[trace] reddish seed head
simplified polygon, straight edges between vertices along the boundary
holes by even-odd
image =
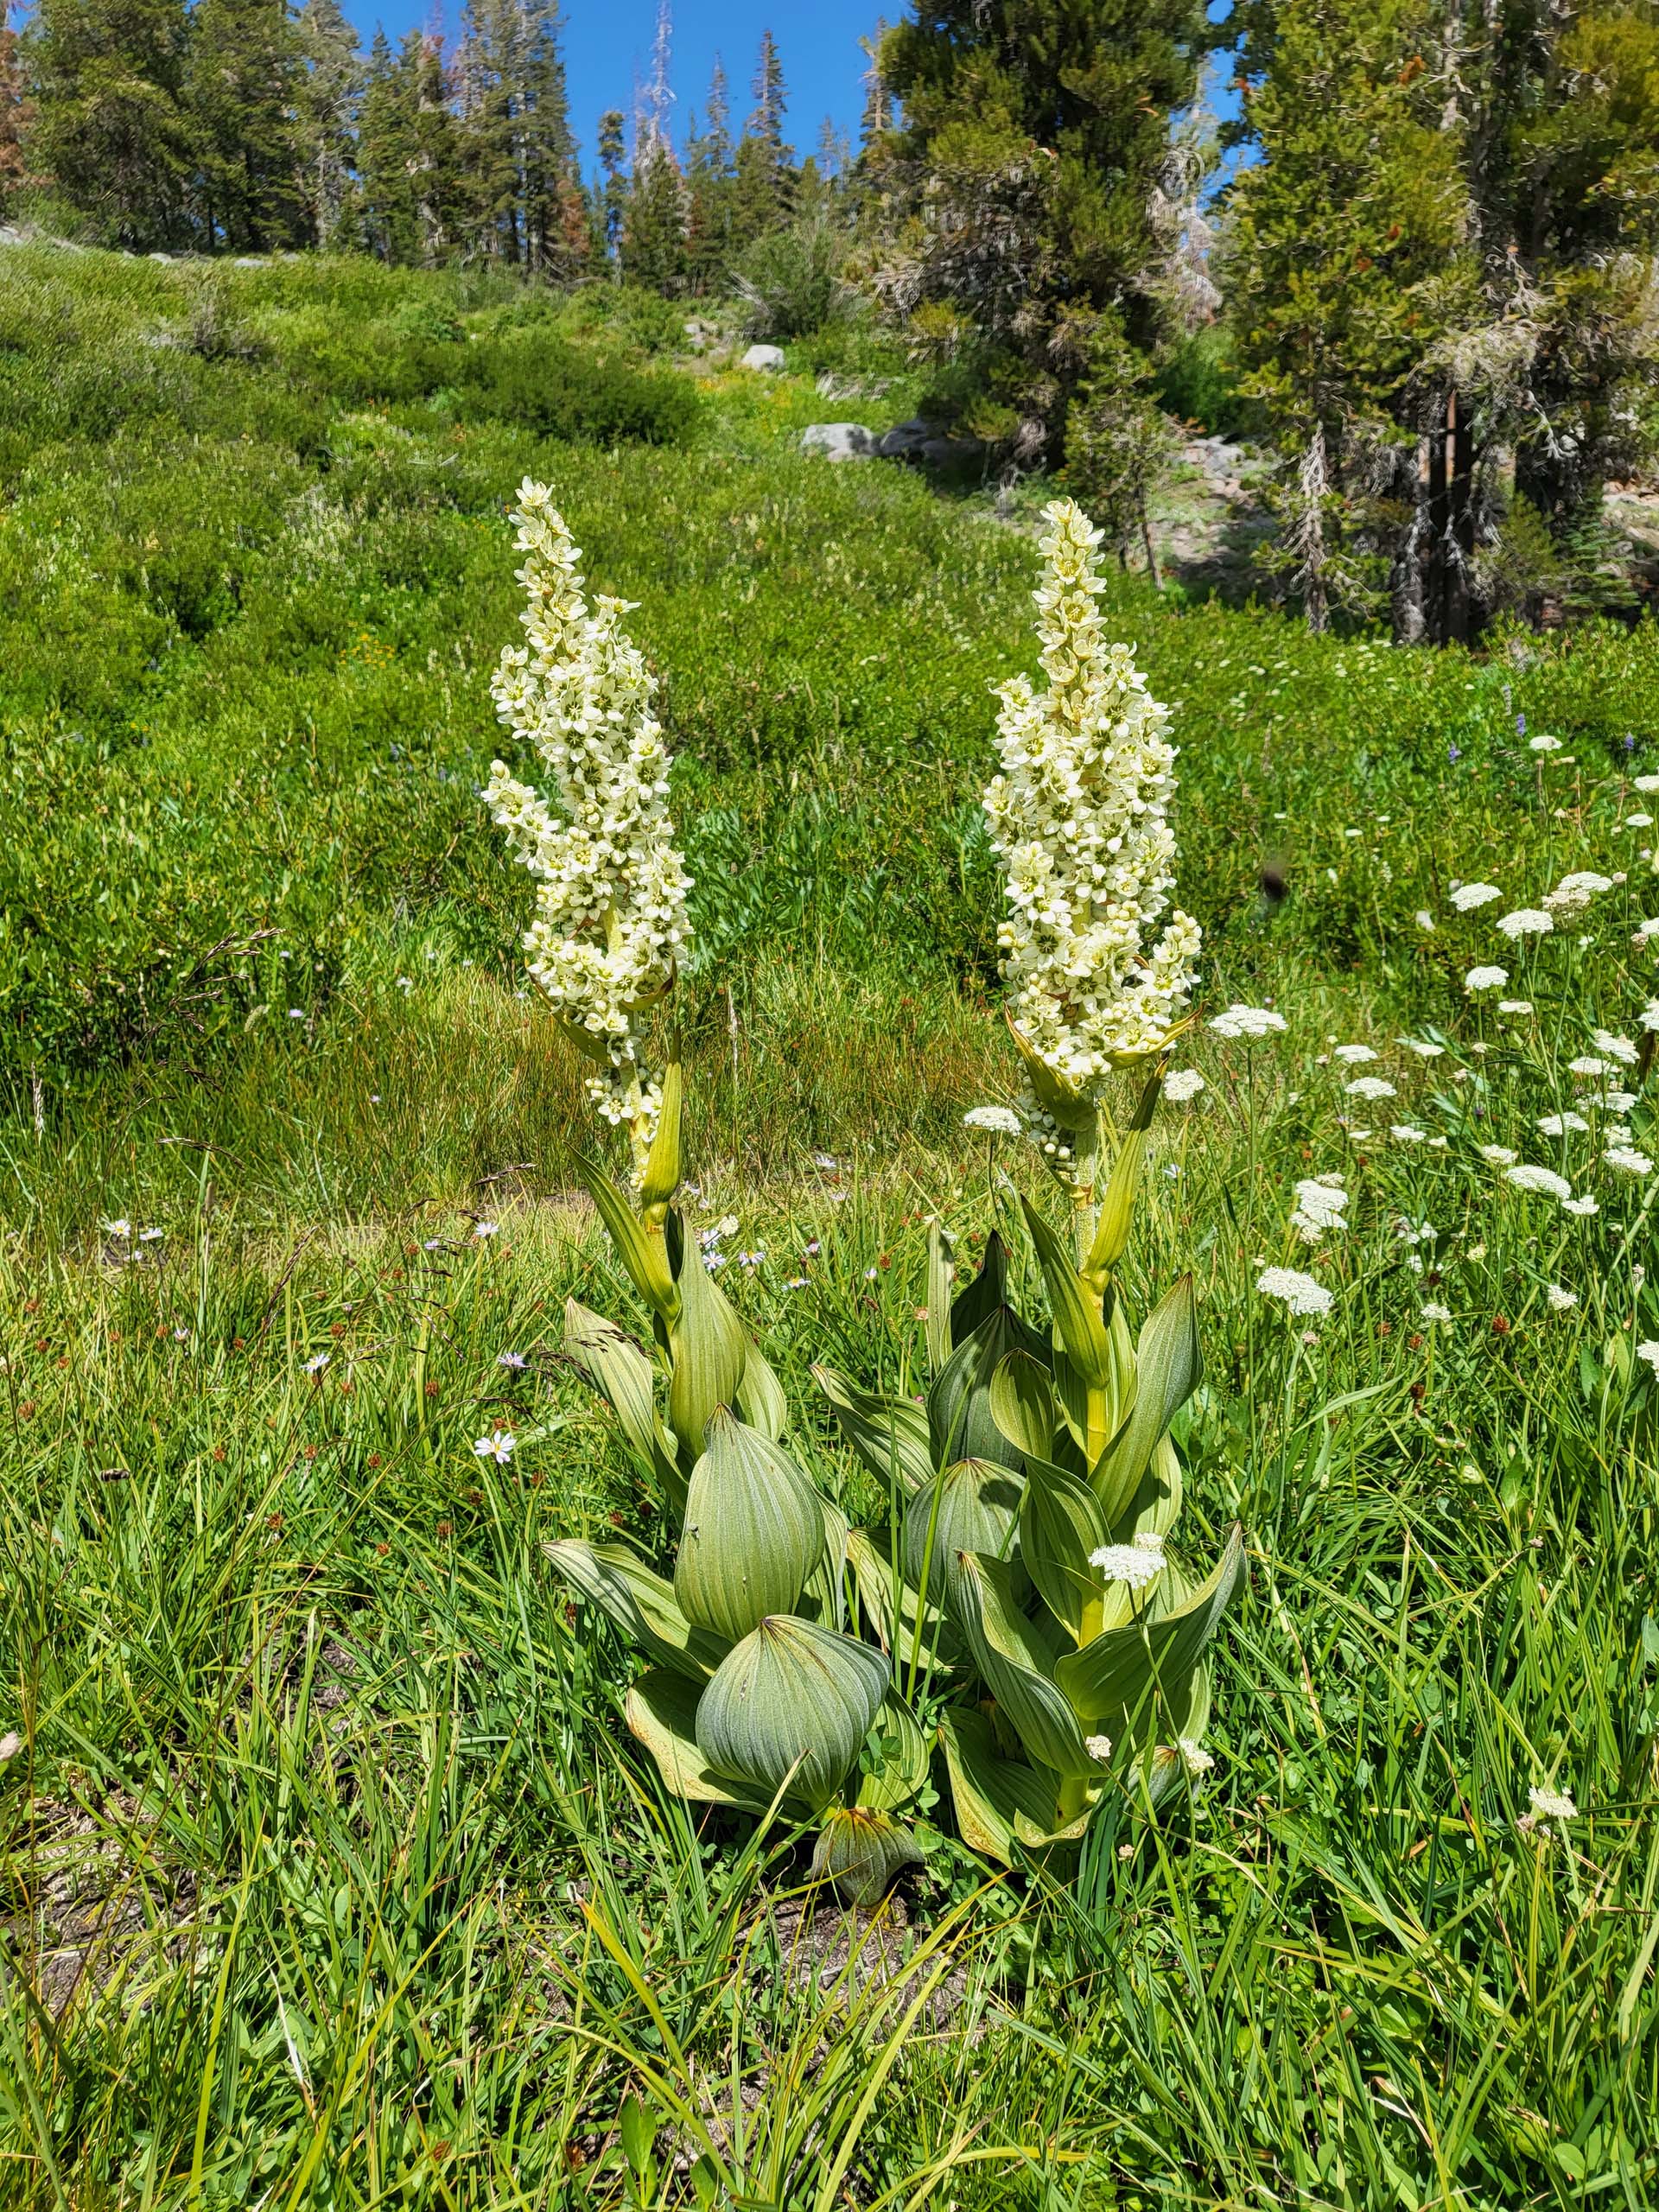
[[[1426,1395],[1426,1385],[1420,1381],[1412,1383],[1409,1387],[1409,1394],[1414,1402],[1421,1405]]]
[[[267,1528],[273,1532],[280,1531],[283,1526],[283,1516],[278,1512],[273,1512],[267,1516]]]
[[[445,1520],[436,1523],[436,1534],[441,1538],[448,1538],[452,1532],[452,1525],[449,1521]]]
[[[376,1554],[383,1557],[389,1554],[391,1548],[388,1542],[379,1541],[375,1547]]]
[[[424,1385],[424,1395],[429,1398],[435,1398],[438,1394],[438,1383],[434,1380],[429,1380]]]
[[[380,1454],[376,1453],[369,1455],[366,1464],[371,1469],[379,1467],[382,1463]]]
[[[1414,1351],[1419,1350],[1423,1346],[1424,1339],[1421,1334],[1414,1332],[1408,1338],[1408,1347]]]
[[[1511,1325],[1509,1319],[1500,1313],[1494,1317],[1491,1325],[1493,1333],[1499,1336],[1504,1336],[1510,1332]]]
[[[221,1446],[214,1447],[212,1456],[215,1463],[223,1463],[226,1457],[225,1448]]]
[[[1385,1338],[1392,1334],[1392,1325],[1386,1320],[1380,1322],[1377,1325],[1376,1333],[1379,1338]]]

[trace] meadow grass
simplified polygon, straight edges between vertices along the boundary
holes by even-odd
[[[224,272],[207,331],[186,269],[12,255],[94,372],[164,326],[204,347],[154,346],[160,397],[102,429],[73,417],[9,460],[0,560],[19,640],[3,675],[10,1119],[0,1276],[3,1698],[0,2202],[33,2205],[986,2207],[1645,2205],[1656,2189],[1658,1625],[1651,1177],[1600,1164],[1618,1128],[1651,1151],[1650,1060],[1574,1076],[1600,1025],[1634,1040],[1656,967],[1631,938],[1656,901],[1630,779],[1655,766],[1650,627],[1469,658],[1304,637],[1273,613],[1155,602],[1127,580],[1110,607],[1179,715],[1183,894],[1211,932],[1205,1004],[1273,998],[1290,1030],[1252,1048],[1195,1032],[1198,1103],[1163,1110],[1126,1294],[1137,1312],[1193,1268],[1209,1376],[1178,1426],[1195,1553],[1243,1518],[1251,1580],[1217,1647],[1213,1776],[1160,1825],[1109,1807],[1077,1860],[996,1876],[924,1804],[927,1862],[883,1921],[810,1904],[802,1839],[669,1802],[620,1724],[629,1656],[553,1577],[543,1542],[618,1529],[658,1556],[659,1519],[596,1401],[560,1354],[564,1298],[642,1322],[573,1173],[590,1135],[573,1061],[518,992],[524,892],[479,822],[490,666],[517,613],[502,505],[526,467],[559,484],[596,579],[643,602],[632,624],[662,671],[702,952],[686,983],[693,1218],[729,1257],[721,1276],[786,1385],[794,1447],[857,1520],[886,1516],[809,1379],[817,1360],[895,1389],[923,1373],[925,1220],[943,1219],[964,1263],[1042,1178],[1027,1153],[964,1133],[962,1109],[1014,1089],[993,994],[995,884],[971,801],[989,761],[989,682],[1026,664],[1029,546],[981,503],[789,450],[816,393],[706,374],[687,447],[553,445],[422,397],[365,404],[340,366],[514,312],[486,288],[347,268]],[[1523,906],[1580,865],[1629,875],[1526,953],[1446,894],[1484,876]],[[1351,1221],[1311,1249],[1287,1227],[1299,1177],[1341,1173]],[[1310,1326],[1255,1290],[1266,1265],[1313,1268],[1335,1303]],[[1597,1197],[1583,1217],[1506,1181],[1497,1144]],[[1460,979],[1497,957],[1532,1014],[1503,1017]],[[629,359],[659,370],[671,336],[645,323]],[[12,377],[37,374],[39,327],[3,357]],[[1574,1819],[1535,1818],[1535,1787],[1570,1795]]]

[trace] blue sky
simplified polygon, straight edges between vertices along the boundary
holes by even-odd
[[[740,125],[751,104],[749,89],[762,29],[770,26],[779,44],[788,97],[786,130],[799,156],[814,150],[824,115],[855,138],[862,102],[861,79],[866,62],[856,41],[872,30],[884,0],[674,0],[672,10],[676,137],[681,137],[690,108],[702,109],[717,51],[728,73],[734,125]],[[591,165],[597,115],[608,106],[630,111],[634,75],[648,76],[658,0],[565,0],[563,43],[569,78],[572,119],[586,168]],[[432,0],[342,0],[366,43],[378,21],[393,38],[433,20]],[[445,31],[457,29],[461,0],[444,0]],[[903,0],[885,0],[889,20],[903,13]]]

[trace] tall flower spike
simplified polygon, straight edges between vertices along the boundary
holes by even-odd
[[[993,843],[1005,868],[1007,913],[998,931],[1009,1008],[1039,1122],[1076,1128],[1092,1120],[1109,1072],[1157,1053],[1179,1023],[1190,1000],[1201,937],[1198,924],[1178,908],[1165,920],[1176,845],[1168,818],[1175,752],[1164,737],[1168,709],[1150,696],[1128,645],[1107,643],[1096,601],[1103,587],[1097,547],[1102,537],[1076,503],[1065,499],[1046,509],[1045,575],[1035,597],[1047,689],[1039,692],[1022,676],[999,687],[998,743],[1001,769],[983,795]]]
[[[525,479],[512,515],[524,566],[525,645],[505,649],[492,688],[499,720],[549,764],[563,815],[560,819],[532,786],[513,780],[503,761],[494,760],[483,798],[537,885],[536,916],[523,941],[531,976],[597,1067],[586,1087],[602,1117],[629,1130],[638,1183],[661,1109],[661,1085],[639,1058],[638,1014],[670,989],[690,933],[685,902],[689,882],[667,810],[669,758],[652,709],[657,683],[620,626],[630,602],[597,595],[589,612],[579,569],[581,555],[546,486]]]

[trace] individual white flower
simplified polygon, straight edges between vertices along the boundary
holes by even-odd
[[[1616,1072],[1611,1063],[1597,1056],[1586,1055],[1576,1058],[1568,1064],[1569,1071],[1577,1076],[1586,1078],[1605,1076]]]
[[[1644,774],[1632,779],[1632,788],[1637,791],[1645,794],[1659,794],[1659,774]]]
[[[1505,1173],[1505,1180],[1523,1191],[1552,1196],[1564,1203],[1572,1198],[1572,1186],[1569,1181],[1548,1168],[1531,1164],[1522,1164],[1509,1168]]]
[[[1579,871],[1567,874],[1542,903],[1549,912],[1567,919],[1574,918],[1586,911],[1592,899],[1613,887],[1611,879],[1593,871]]]
[[[1084,1737],[1084,1745],[1087,1757],[1099,1764],[1104,1764],[1110,1759],[1113,1746],[1110,1739],[1102,1734],[1094,1734]]]
[[[1630,1113],[1637,1102],[1637,1093],[1615,1089],[1608,1089],[1598,1093],[1586,1093],[1584,1102],[1601,1110],[1621,1116]]]
[[[1461,912],[1471,911],[1504,895],[1499,887],[1487,883],[1480,883],[1459,885],[1450,894],[1452,906]]]
[[[1590,1125],[1582,1116],[1574,1112],[1554,1113],[1539,1118],[1535,1125],[1541,1133],[1547,1136],[1559,1138],[1568,1133],[1580,1133],[1587,1131]]]
[[[1639,1048],[1632,1040],[1605,1028],[1597,1028],[1593,1033],[1593,1042],[1598,1052],[1611,1059],[1624,1065],[1634,1066],[1639,1058]]]
[[[1637,1345],[1636,1357],[1648,1363],[1653,1370],[1656,1376],[1659,1378],[1659,1340],[1649,1339]]]
[[[1211,1018],[1208,1026],[1217,1033],[1230,1040],[1260,1039],[1269,1034],[1285,1031],[1287,1026],[1284,1018],[1274,1011],[1234,1003],[1222,1014]]]
[[[1659,918],[1650,918],[1643,921],[1632,936],[1631,942],[1632,947],[1638,950],[1646,950],[1659,938]]]
[[[1529,749],[1537,753],[1548,753],[1560,749],[1561,740],[1548,734],[1539,734],[1529,740]]]
[[[1295,1185],[1297,1202],[1290,1224],[1305,1243],[1315,1245],[1327,1231],[1346,1228],[1345,1211],[1351,1198],[1336,1174],[1319,1178],[1300,1179]]]
[[[493,1221],[480,1220],[474,1223],[472,1233],[474,1238],[481,1240],[490,1238],[499,1234],[499,1224]]]
[[[166,1234],[161,1228],[150,1227],[139,1231],[138,1241],[145,1243],[162,1241]]]
[[[1290,1314],[1300,1317],[1322,1314],[1330,1311],[1334,1302],[1332,1292],[1309,1274],[1283,1267],[1268,1267],[1258,1276],[1255,1287],[1262,1294],[1282,1300]]]
[[[1553,914],[1535,909],[1520,909],[1499,918],[1495,925],[1500,932],[1516,942],[1528,934],[1544,934],[1554,931],[1554,924]]]
[[[1649,813],[1638,811],[1630,814],[1624,817],[1623,827],[1628,829],[1643,829],[1652,826],[1654,817]]]
[[[1480,1156],[1490,1164],[1506,1167],[1514,1165],[1519,1156],[1512,1149],[1495,1144],[1480,1147]]]
[[[1533,1011],[1533,1002],[1522,1000],[1503,1000],[1499,1001],[1497,1011],[1502,1014],[1515,1016],[1529,1015]]]
[[[1376,1061],[1378,1056],[1374,1049],[1363,1044],[1337,1045],[1332,1057],[1348,1065],[1361,1065]]]
[[[1190,1067],[1170,1071],[1163,1079],[1163,1095],[1169,1103],[1178,1103],[1189,1102],[1205,1088],[1205,1079],[1198,1070]]]
[[[1449,1324],[1452,1318],[1449,1308],[1444,1305],[1430,1301],[1424,1304],[1421,1309],[1421,1317],[1425,1321],[1437,1325]]]
[[[1177,1749],[1187,1776],[1195,1777],[1213,1770],[1215,1764],[1214,1757],[1195,1739],[1184,1737],[1178,1739]]]
[[[1652,1172],[1653,1162],[1650,1157],[1637,1149],[1621,1146],[1608,1147],[1603,1154],[1604,1163],[1617,1173],[1636,1178],[1644,1177]]]
[[[660,1087],[638,1058],[637,1015],[671,988],[690,933],[685,902],[689,882],[667,808],[670,763],[661,727],[652,711],[657,681],[620,626],[628,602],[599,594],[589,611],[578,568],[581,556],[546,487],[525,479],[513,513],[527,604],[523,618],[527,645],[505,649],[491,689],[499,719],[550,768],[563,818],[495,760],[482,797],[515,855],[537,882],[536,916],[524,939],[531,978],[604,1066],[587,1077],[587,1091],[605,1119],[629,1128],[638,1180],[661,1111]]]
[[[331,1354],[322,1351],[303,1363],[304,1371],[314,1376],[320,1376],[330,1363]]]
[[[1402,1038],[1398,1040],[1406,1048],[1423,1058],[1429,1059],[1442,1056],[1446,1048],[1437,1043],[1409,1038]]]
[[[494,1431],[490,1435],[475,1440],[473,1448],[476,1456],[493,1459],[499,1465],[505,1465],[510,1460],[516,1447],[517,1439],[512,1433],[502,1431]]]
[[[527,1363],[524,1355],[512,1349],[503,1351],[497,1356],[496,1364],[499,1367],[513,1370],[524,1370]]]
[[[1548,1787],[1534,1787],[1529,1789],[1529,1804],[1535,1819],[1568,1821],[1578,1817],[1578,1808],[1570,1795]]]
[[[1502,987],[1509,980],[1507,970],[1497,965],[1480,965],[1471,969],[1465,976],[1464,988],[1467,993],[1473,994]]]
[[[1035,595],[1046,687],[1039,694],[1023,675],[999,687],[998,771],[982,797],[993,845],[1004,865],[1007,912],[998,932],[1009,1016],[1022,1048],[1062,1092],[1082,1102],[1096,1096],[1114,1067],[1158,1052],[1190,1002],[1200,942],[1199,925],[1179,908],[1166,913],[1177,849],[1167,812],[1176,786],[1166,708],[1150,696],[1128,644],[1107,642],[1096,601],[1105,588],[1098,549],[1103,538],[1074,501],[1058,500],[1045,509],[1044,575]],[[1033,1091],[1028,1117],[1048,1120]]]
[[[106,1233],[115,1238],[124,1241],[130,1240],[132,1232],[130,1222],[123,1217],[103,1223],[103,1226]]]
[[[963,1124],[967,1128],[1017,1136],[1021,1133],[1022,1124],[1017,1114],[1008,1108],[994,1105],[984,1105],[969,1109],[963,1116]]]
[[[1415,923],[1421,931],[1428,933],[1433,933],[1437,927],[1433,916],[1427,909],[1418,910],[1414,917]]]
[[[1344,1087],[1346,1093],[1368,1103],[1377,1102],[1397,1095],[1395,1086],[1383,1078],[1374,1077],[1362,1077],[1347,1083]]]
[[[1562,1200],[1561,1208],[1564,1212],[1580,1217],[1595,1217],[1599,1211],[1599,1204],[1593,1196],[1586,1193],[1576,1198],[1569,1197]]]
[[[1132,1544],[1108,1544],[1090,1554],[1090,1564],[1100,1569],[1106,1583],[1122,1583],[1134,1592],[1149,1586],[1164,1568],[1163,1536],[1149,1533],[1137,1536]]]
[[[1570,1311],[1579,1305],[1579,1295],[1571,1289],[1554,1283],[1546,1286],[1546,1300],[1551,1310],[1557,1313]]]
[[[1427,1141],[1429,1133],[1419,1127],[1410,1124],[1396,1124],[1391,1126],[1390,1135],[1397,1141],[1407,1143],[1417,1143]]]

